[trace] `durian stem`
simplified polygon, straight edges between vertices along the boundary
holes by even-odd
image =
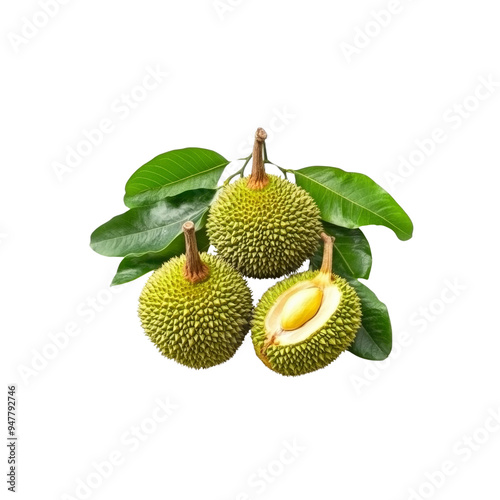
[[[253,159],[252,172],[248,181],[248,188],[257,190],[263,188],[268,184],[269,180],[265,171],[264,156],[264,147],[267,134],[264,129],[258,128],[256,132],[254,146],[252,155]]]
[[[320,275],[327,276],[329,280],[331,279],[333,260],[333,250],[335,238],[326,234],[327,233],[322,232],[321,237],[324,243],[322,265],[320,269]]]
[[[194,284],[205,280],[209,274],[209,269],[202,261],[198,250],[194,222],[189,221],[184,223],[182,228],[185,236],[186,252],[186,262],[183,270],[184,276],[187,280]]]

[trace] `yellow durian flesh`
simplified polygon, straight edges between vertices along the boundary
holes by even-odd
[[[323,292],[319,287],[311,286],[292,295],[285,303],[281,315],[281,328],[284,330],[294,330],[302,326],[308,321],[315,316],[319,309],[323,298]]]
[[[334,314],[341,301],[342,294],[334,283],[327,286],[322,290],[313,283],[312,279],[307,281],[298,283],[283,293],[278,299],[266,316],[265,323],[265,329],[269,337],[274,345],[290,345],[299,343],[305,340],[323,327]],[[304,293],[312,289],[316,289],[320,292],[322,300],[319,307],[311,318],[295,328],[284,328],[283,322],[287,323],[287,307],[289,303],[293,304],[299,298],[304,297]]]

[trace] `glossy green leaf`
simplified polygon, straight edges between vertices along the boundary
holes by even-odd
[[[395,200],[381,187],[364,174],[346,172],[338,168],[330,167],[314,166],[292,171],[295,175],[296,183],[310,193],[320,208],[322,219],[333,224],[348,228],[358,228],[365,225],[383,225],[393,230],[400,240],[407,240],[411,238],[413,230],[413,225],[409,217]]]
[[[356,278],[368,278],[370,274],[372,263],[372,259],[370,246],[363,232],[359,229],[348,229],[323,222],[324,229],[327,234],[335,237],[335,241],[333,255],[333,272],[345,277]],[[322,261],[323,245],[320,245],[316,253],[311,259],[311,269],[320,269]]]
[[[204,225],[208,209],[216,194],[216,190],[203,190],[190,191],[171,198],[167,198],[152,205],[131,209],[125,213],[113,218],[95,230],[91,237],[91,247],[97,252],[103,255],[124,257],[130,254],[140,254],[152,252],[159,252],[167,248],[182,232],[182,224],[189,220],[194,221],[196,229],[201,229]]]
[[[131,208],[153,204],[167,197],[175,196],[183,192],[196,189],[215,189],[223,170],[229,163],[224,157],[213,151],[200,148],[186,148],[167,152],[156,157],[141,167],[131,176],[126,185],[124,201],[126,206]]]
[[[385,360],[389,355],[392,348],[392,329],[390,319],[387,308],[368,287],[356,280],[349,280],[349,282],[356,291],[362,303],[362,325],[356,335],[354,343],[350,346],[349,351],[359,357],[370,360]]]
[[[149,252],[144,254],[138,255],[133,254],[126,257],[121,261],[111,284],[112,286],[126,283],[134,280],[145,274],[158,268],[165,262],[170,259],[185,253],[185,242],[184,235],[180,233],[166,248],[159,252]],[[210,245],[205,227],[196,233],[199,252],[206,252]]]

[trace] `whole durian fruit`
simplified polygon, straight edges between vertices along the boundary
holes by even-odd
[[[186,254],[169,260],[150,277],[141,294],[139,304],[139,314],[144,330],[163,355],[184,365],[196,369],[212,367],[230,359],[239,347],[249,329],[252,309],[252,299],[251,292],[242,276],[220,257],[198,252],[193,222],[186,222],[183,227],[186,243]]]
[[[307,258],[311,257],[317,248],[322,227],[319,209],[311,196],[302,188],[280,177],[266,174],[264,166],[263,152],[264,144],[267,134],[263,129],[258,128],[253,153],[252,174],[224,187],[221,193],[210,209],[207,225],[207,232],[211,243],[216,249],[219,255],[246,276],[256,278],[276,278],[297,270]]]
[[[333,239],[323,232],[322,237],[325,243],[321,271],[309,271],[293,275],[276,284],[264,294],[255,310],[252,325],[252,338],[257,355],[269,368],[283,375],[292,376],[305,374],[327,366],[351,345],[361,324],[361,303],[354,289],[342,278],[332,273]]]

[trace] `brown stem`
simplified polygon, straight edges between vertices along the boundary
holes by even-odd
[[[267,134],[264,129],[258,128],[256,132],[253,153],[253,162],[251,175],[250,175],[247,186],[251,189],[259,190],[263,188],[268,184],[269,180],[265,170],[263,151],[264,143],[267,137]]]
[[[182,227],[185,236],[186,250],[186,262],[183,269],[184,277],[193,284],[200,282],[207,278],[209,274],[209,268],[202,262],[198,250],[195,232],[195,226],[193,222],[189,221],[184,223]]]
[[[322,265],[320,271],[322,274],[326,274],[331,275],[332,273],[333,249],[335,238],[326,234],[326,233],[322,232],[321,237],[324,243],[323,256]]]

